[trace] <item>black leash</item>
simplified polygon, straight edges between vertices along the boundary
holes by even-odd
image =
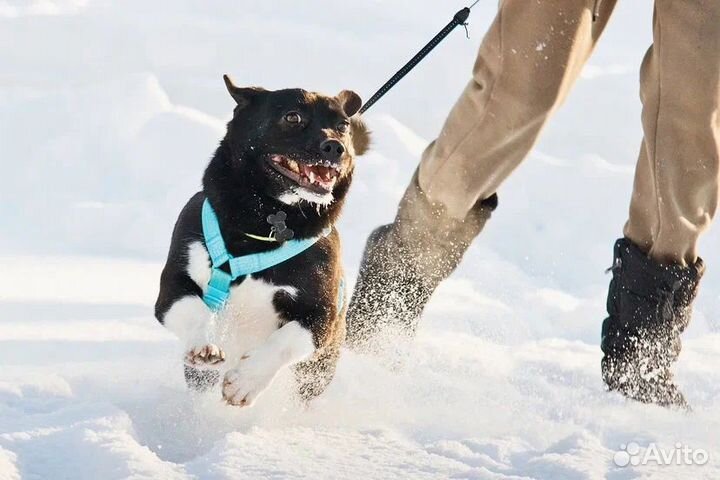
[[[409,61],[372,96],[359,110],[359,114],[363,114],[378,101],[393,87],[418,64],[443,40],[459,25],[467,26],[467,20],[471,10],[480,0],[476,0],[473,4],[458,11],[450,22],[434,37]]]

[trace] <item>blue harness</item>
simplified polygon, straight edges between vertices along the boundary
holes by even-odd
[[[288,240],[274,250],[236,257],[229,254],[224,241],[216,214],[206,198],[202,208],[202,226],[205,243],[212,262],[211,276],[203,300],[212,312],[217,312],[223,308],[230,294],[230,288],[231,282],[240,277],[245,276],[271,268],[296,256],[309,248],[322,238],[327,237],[331,232],[333,228],[327,227],[320,236],[301,240]],[[340,280],[339,311],[341,311],[344,303],[344,281]],[[228,262],[230,273],[226,273],[220,267]]]

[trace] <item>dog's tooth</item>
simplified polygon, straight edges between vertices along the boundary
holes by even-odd
[[[314,174],[313,170],[309,170],[308,175],[308,177],[311,183],[315,183],[315,172]]]

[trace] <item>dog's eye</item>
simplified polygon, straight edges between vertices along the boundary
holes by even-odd
[[[348,132],[350,125],[350,123],[346,121],[344,121],[339,124],[336,127],[339,132],[344,133]]]
[[[290,112],[286,114],[284,118],[287,123],[292,124],[299,124],[302,122],[302,118],[300,114],[297,112]]]

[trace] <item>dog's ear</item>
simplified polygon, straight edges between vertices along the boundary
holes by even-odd
[[[350,119],[352,140],[353,148],[355,155],[360,156],[366,153],[369,148],[370,142],[370,132],[365,123],[361,120],[359,116],[355,116],[362,106],[362,101],[359,95],[353,91],[347,90],[343,90],[336,97],[340,103],[345,113]]]
[[[265,89],[258,87],[250,87],[242,88],[235,85],[226,73],[223,78],[228,91],[236,102],[239,108],[244,108],[250,104],[254,98],[258,96],[258,94],[265,92]]]
[[[351,132],[353,149],[356,156],[360,156],[364,154],[368,151],[371,142],[370,137],[370,132],[365,123],[361,120],[360,116],[355,116],[350,119]]]
[[[353,91],[347,90],[343,90],[336,97],[341,105],[345,113],[348,117],[352,117],[354,115],[359,111],[362,105],[362,101],[359,95]]]

